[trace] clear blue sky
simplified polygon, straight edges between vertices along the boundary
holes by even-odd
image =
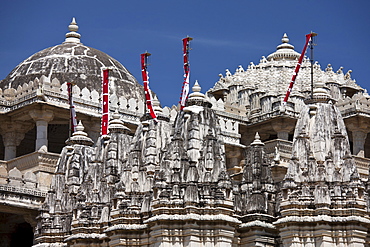
[[[362,87],[370,89],[369,71],[370,67],[370,1],[366,0],[349,1],[345,0],[234,0],[190,0],[186,1],[174,0],[145,0],[135,1],[115,0],[97,1],[65,0],[61,1],[39,0],[4,1],[0,2],[0,79],[4,78],[15,66],[31,55],[45,48],[62,43],[72,17],[76,17],[82,42],[86,45],[103,51],[121,62],[135,77],[141,84],[140,65],[140,54],[146,50],[152,53],[149,69],[151,89],[156,92],[162,104],[169,106],[178,103],[183,79],[182,48],[181,39],[188,35],[194,38],[190,55],[191,71],[191,84],[198,80],[204,93],[218,80],[218,75],[228,69],[233,73],[239,64],[246,68],[250,62],[258,63],[260,58],[273,52],[280,43],[282,35],[286,32],[298,52],[302,50],[306,34],[312,30],[318,33],[315,58],[324,69],[328,63],[332,64],[335,71],[342,65],[345,71],[353,70],[352,76]]]

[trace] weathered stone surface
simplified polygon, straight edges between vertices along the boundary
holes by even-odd
[[[0,84],[0,104],[1,132],[3,144],[0,148],[0,155],[8,160],[0,162],[0,221],[13,223],[0,233],[0,238],[8,242],[17,224],[28,224],[35,229],[35,246],[234,246],[369,246],[369,175],[370,140],[367,136],[369,115],[369,95],[341,68],[335,73],[330,64],[323,71],[318,63],[313,64],[315,87],[311,98],[309,58],[305,58],[293,91],[286,105],[281,103],[299,56],[285,34],[276,51],[245,69],[240,65],[234,74],[228,70],[205,96],[196,81],[185,108],[179,112],[176,106],[162,108],[154,95],[152,103],[159,120],[157,124],[145,112],[142,88],[123,66],[106,54],[81,44],[77,24],[73,19],[63,44],[49,48],[35,54],[15,68]],[[100,137],[101,104],[100,99],[101,67],[112,67],[109,98],[110,106],[109,135]],[[75,82],[72,93],[78,120],[82,120],[73,134],[68,138],[69,111],[67,81]]]
[[[282,185],[280,206],[279,210],[282,216],[274,223],[279,229],[282,240],[284,246],[290,246],[293,242],[295,246],[304,246],[308,243],[323,246],[340,246],[342,241],[350,246],[364,245],[370,221],[366,212],[367,206],[364,183],[360,180],[354,160],[350,154],[350,148],[344,123],[338,108],[332,104],[329,95],[325,94],[325,90],[318,88],[314,90],[314,97],[308,101],[308,105],[304,107],[296,126],[295,137],[293,144],[292,159]],[[332,229],[335,229],[346,232],[346,240],[333,235]]]
[[[12,88],[16,89],[29,81],[33,81],[37,78],[41,78],[40,83],[51,82],[53,86],[57,86],[56,81],[60,83],[72,82],[81,88],[86,88],[91,91],[96,90],[101,94],[102,68],[112,68],[110,75],[111,81],[110,94],[114,94],[128,98],[134,98],[144,100],[143,88],[123,65],[113,58],[105,53],[90,47],[86,46],[81,43],[79,38],[71,40],[67,40],[62,44],[47,48],[41,51],[36,53],[25,60],[13,69],[5,79],[0,82],[0,87],[4,90]]]

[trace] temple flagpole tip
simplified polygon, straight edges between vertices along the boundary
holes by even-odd
[[[143,53],[145,56],[151,56],[151,52],[150,54],[147,50]]]

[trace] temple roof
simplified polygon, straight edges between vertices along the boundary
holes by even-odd
[[[0,88],[4,89],[9,88],[16,88],[37,78],[41,78],[42,75],[46,76],[50,81],[56,78],[62,83],[67,82],[73,82],[81,88],[87,87],[90,91],[94,89],[101,93],[101,83],[102,79],[101,74],[102,68],[111,68],[110,76],[111,82],[110,89],[111,93],[115,93],[119,96],[125,96],[128,98],[133,98],[144,99],[142,87],[126,68],[119,62],[105,53],[96,49],[83,45],[80,40],[81,35],[77,31],[79,30],[74,18],[69,26],[69,31],[66,35],[65,42],[55,46],[47,48],[34,54],[22,62],[12,70],[6,78],[0,82]]]

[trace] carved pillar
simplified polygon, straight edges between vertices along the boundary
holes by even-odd
[[[23,139],[24,137],[24,133],[19,133],[12,131],[13,132],[9,132],[5,133],[2,135],[5,148],[4,159],[5,160],[10,160],[16,157],[16,151],[17,147]]]
[[[367,136],[367,132],[356,130],[358,131],[352,131],[353,145],[353,154],[356,155],[360,157],[364,157],[365,156],[364,147],[365,141]]]
[[[277,134],[277,138],[280,139],[284,140],[288,140],[289,136],[289,133],[293,131],[295,126],[295,120],[291,119],[287,119],[281,118],[271,122],[271,124],[273,129]]]
[[[47,132],[48,128],[48,123],[53,119],[54,115],[52,111],[33,110],[29,112],[30,115],[36,123],[37,130],[36,131],[36,140],[35,151],[39,151],[42,147],[47,152],[48,140]]]
[[[4,160],[10,160],[16,157],[17,146],[19,145],[24,138],[26,132],[30,130],[33,126],[33,124],[21,122],[12,122],[8,121],[1,124],[1,134],[2,136],[5,149],[4,156]]]
[[[354,118],[349,118],[345,120],[346,128],[347,126],[348,130],[352,132],[353,150],[353,154],[358,156],[361,157],[365,157],[365,143],[367,135],[370,131],[370,127],[368,124],[369,119],[364,117],[352,117]]]
[[[229,147],[228,149],[227,147],[227,152],[226,152],[228,163],[226,164],[229,174],[234,174],[239,173],[242,169],[241,165],[240,167],[241,156],[242,152],[241,151],[238,147]]]

